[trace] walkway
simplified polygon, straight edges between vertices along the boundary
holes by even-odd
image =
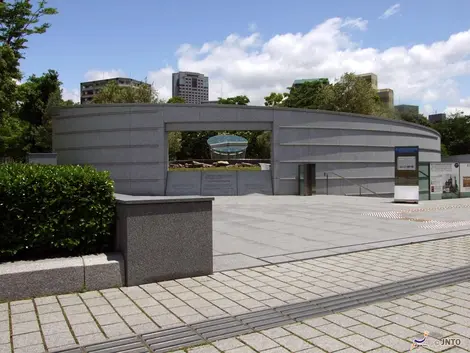
[[[470,233],[470,221],[468,217],[470,205],[470,199],[458,199],[421,202],[417,205],[394,204],[392,199],[386,198],[317,195],[313,197],[279,196],[216,197],[214,204],[214,266],[217,271],[245,268],[289,261],[308,259],[360,250],[364,250],[428,240],[445,238]]]
[[[299,303],[318,306],[318,300],[335,296],[352,298],[357,291],[365,289],[362,293],[368,293],[378,286],[458,269],[470,265],[470,237],[457,237],[436,241],[386,248],[234,271],[227,271],[208,276],[136,286],[33,299],[0,304],[0,353],[21,352],[35,353],[90,344],[129,335],[141,334],[177,327],[184,331],[190,325],[218,318],[226,318],[230,321],[242,314],[253,313],[272,308],[278,310],[281,306]],[[460,284],[442,296],[446,289],[431,291],[429,295],[413,296],[418,303],[411,308],[402,301],[395,302],[396,310],[370,312],[387,304],[377,304],[365,309],[368,314],[353,311],[354,325],[347,326],[349,331],[341,330],[332,324],[337,316],[328,316],[326,321],[322,321],[326,327],[314,324],[315,330],[304,325],[271,331],[265,334],[277,344],[291,351],[296,344],[300,344],[298,337],[308,331],[318,333],[303,341],[313,349],[313,344],[321,348],[334,340],[340,339],[335,347],[357,347],[362,338],[350,332],[371,338],[369,333],[357,331],[367,324],[381,329],[384,337],[376,336],[374,340],[386,346],[400,338],[406,338],[420,333],[424,324],[445,328],[445,332],[451,334],[469,335],[460,329],[470,317],[469,308],[470,291],[468,284]],[[241,346],[243,341],[255,349],[262,347],[256,343],[257,337],[264,342],[268,339],[255,334],[231,341]],[[393,286],[385,286],[374,293],[384,293],[386,287],[389,292]],[[408,337],[401,330],[402,326],[410,329]],[[411,311],[417,305],[426,309]],[[233,353],[247,352],[246,347]],[[307,319],[303,324],[316,323]],[[446,278],[441,276],[434,285]],[[290,307],[282,310],[298,310]],[[446,311],[432,311],[436,308]],[[460,278],[457,270],[455,278]],[[348,328],[356,326],[356,331]],[[409,321],[411,316],[416,321]]]

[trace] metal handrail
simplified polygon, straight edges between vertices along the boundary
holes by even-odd
[[[336,173],[332,172],[325,172],[324,174],[327,178],[327,195],[328,193],[328,178],[329,174],[332,174],[350,183],[351,184],[359,187],[359,195],[362,196],[362,188],[370,192],[375,196],[380,196],[380,195],[368,188],[360,184],[355,183],[344,177]]]

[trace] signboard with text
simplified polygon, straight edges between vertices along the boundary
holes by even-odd
[[[395,202],[419,202],[419,146],[397,146],[395,149]]]

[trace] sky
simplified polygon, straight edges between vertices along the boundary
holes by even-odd
[[[63,94],[66,99],[79,100],[80,82],[120,76],[128,77],[153,83],[161,98],[171,98],[171,72],[192,70],[209,76],[209,94],[211,100],[236,95],[248,95],[252,105],[262,105],[269,92],[285,92],[295,79],[324,77],[334,80],[346,72],[378,74],[378,87],[394,89],[395,104],[417,104],[423,114],[460,111],[470,112],[470,0],[403,0],[399,2],[384,0],[332,0],[326,1],[298,0],[282,1],[240,0],[236,1],[218,0],[136,0],[132,2],[120,0],[49,0],[49,5],[57,8],[60,14],[47,18],[52,27],[44,34],[31,37],[21,68],[26,77],[32,74],[40,75],[50,69],[57,70],[63,83]]]

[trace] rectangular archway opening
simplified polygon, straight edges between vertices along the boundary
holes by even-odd
[[[272,130],[235,130],[187,131],[175,131],[171,129],[166,131],[167,161],[166,189],[165,194],[169,196],[194,195],[213,196],[230,196],[254,194],[262,194],[273,195],[273,189],[271,165],[272,149]]]

